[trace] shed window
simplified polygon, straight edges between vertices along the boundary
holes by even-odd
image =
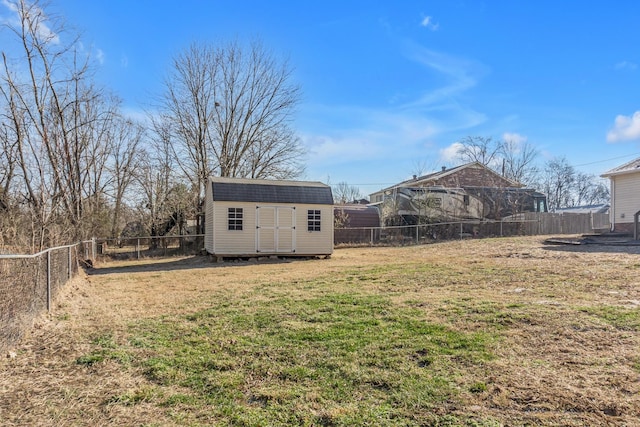
[[[308,231],[321,231],[321,211],[319,210],[308,210]]]
[[[228,208],[228,230],[243,230],[243,208]]]

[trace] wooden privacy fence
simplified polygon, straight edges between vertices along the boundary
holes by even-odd
[[[523,213],[499,220],[469,221],[446,222],[440,223],[405,226],[346,228],[335,228],[334,233],[334,245],[360,244],[379,245],[390,244],[412,244],[427,243],[432,241],[458,239],[468,237],[487,237],[564,234],[583,234],[608,231],[610,227],[609,214],[543,213]]]
[[[95,255],[95,241],[85,241],[74,244],[52,248],[31,255],[0,255],[0,351],[18,340],[27,326],[31,324],[38,314],[45,310],[50,310],[52,301],[63,286],[79,272],[79,260],[93,259]]]

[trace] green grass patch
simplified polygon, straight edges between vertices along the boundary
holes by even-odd
[[[80,356],[76,360],[77,365],[92,366],[108,360],[113,360],[123,364],[129,364],[131,361],[131,354],[126,349],[120,348],[117,345],[110,334],[103,334],[93,338],[92,343],[96,348],[88,354]]]
[[[145,402],[149,402],[163,395],[156,388],[152,387],[143,387],[120,395],[114,396],[106,403],[109,404],[118,404],[126,406],[130,406]]]
[[[144,321],[132,326],[129,350],[134,354],[145,354],[136,362],[148,378],[162,387],[182,389],[180,394],[163,393],[161,404],[167,406],[179,405],[206,409],[214,419],[223,419],[232,424],[249,425],[441,425],[432,410],[454,400],[460,391],[459,379],[465,375],[491,358],[488,346],[493,337],[484,333],[464,333],[423,320],[420,310],[394,304],[382,296],[330,293],[304,298],[273,294],[231,302],[220,299],[211,308],[180,317]],[[127,404],[140,400],[135,396],[120,396],[113,402]],[[480,382],[474,382],[462,388],[480,391]]]
[[[640,309],[636,308],[628,308],[617,306],[596,306],[594,307],[586,307],[579,309],[582,311],[598,318],[613,326],[618,329],[632,331],[640,331]]]

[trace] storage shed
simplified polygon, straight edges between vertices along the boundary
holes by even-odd
[[[239,178],[210,178],[207,186],[205,205],[205,248],[208,253],[221,257],[288,256],[329,256],[333,251],[333,235],[334,229],[333,200],[330,186],[317,182],[245,179]]]

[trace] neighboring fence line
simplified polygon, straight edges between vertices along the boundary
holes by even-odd
[[[148,257],[186,255],[199,254],[204,247],[204,234],[190,234],[192,235],[168,236],[135,237],[119,238],[108,238],[96,239],[97,256],[108,256],[115,259],[128,259],[133,258],[138,259]]]
[[[91,240],[69,245],[55,247],[30,255],[0,255],[0,349],[17,341],[26,327],[43,311],[51,309],[51,303],[63,285],[78,273],[80,260],[87,260],[95,258],[95,241]]]
[[[345,228],[335,228],[334,233],[334,245],[357,244],[382,245],[427,243],[432,241],[458,239],[468,237],[490,237],[562,234],[582,234],[609,231],[609,214],[543,213],[524,213],[500,220],[476,220],[402,226]]]

